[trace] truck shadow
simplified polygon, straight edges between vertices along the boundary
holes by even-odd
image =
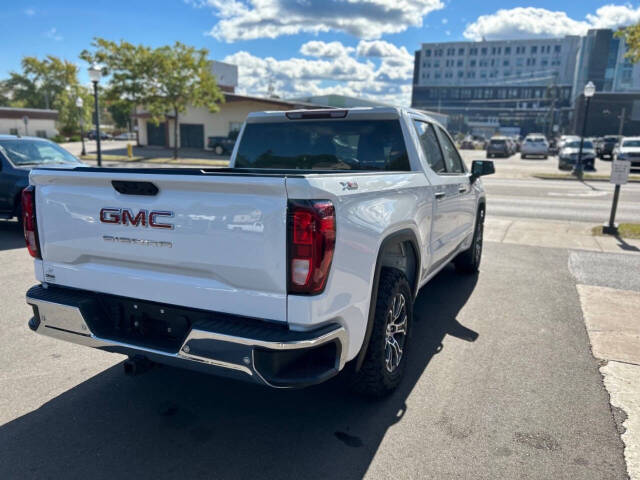
[[[25,247],[25,242],[21,225],[16,220],[0,220],[0,251],[21,248]]]
[[[406,400],[434,356],[442,350],[444,336],[451,335],[473,342],[479,335],[458,323],[456,317],[474,290],[478,277],[461,277],[448,267],[420,292],[416,305],[410,361],[402,387],[387,399],[372,402],[345,392],[344,379],[339,377],[323,385],[299,391],[279,391],[166,367],[154,369],[143,376],[132,378],[123,376],[121,364],[108,369],[51,400],[36,410],[0,427],[0,478],[177,478],[363,478],[388,429],[402,419],[407,408]]]

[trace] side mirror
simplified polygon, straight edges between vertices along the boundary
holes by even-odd
[[[482,176],[493,174],[495,173],[494,162],[486,160],[476,160],[472,162],[471,173],[471,177],[470,179],[472,183],[478,178]]]

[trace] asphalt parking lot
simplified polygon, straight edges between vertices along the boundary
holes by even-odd
[[[464,277],[447,268],[419,293],[408,374],[401,388],[387,400],[372,402],[345,393],[341,378],[308,390],[278,391],[165,367],[134,378],[123,376],[121,357],[36,336],[25,326],[31,312],[24,301],[24,291],[34,283],[32,267],[15,222],[0,222],[1,310],[0,355],[4,360],[0,375],[0,478],[177,478],[520,478],[627,479],[622,444],[596,362],[591,354],[567,250],[487,243],[480,276]]]

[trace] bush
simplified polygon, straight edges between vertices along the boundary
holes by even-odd
[[[62,143],[67,141],[66,137],[65,137],[61,135],[56,135],[52,137],[51,140],[56,143]]]
[[[69,139],[70,142],[80,142],[81,140],[81,139],[80,135],[75,134],[77,135],[72,135]]]

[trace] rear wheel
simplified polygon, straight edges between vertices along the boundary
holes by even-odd
[[[217,145],[214,147],[214,151],[216,155],[221,155],[224,153],[224,149],[221,145]]]
[[[478,272],[481,260],[483,247],[483,232],[485,212],[483,207],[478,210],[478,211],[473,238],[470,248],[459,254],[454,260],[454,265],[459,272],[472,274]]]
[[[375,397],[381,397],[391,393],[399,384],[403,376],[407,360],[407,349],[413,313],[413,298],[410,286],[405,276],[401,271],[394,269],[384,269],[381,274],[377,297],[373,327],[364,361],[359,371],[354,374],[351,386],[356,392]]]

